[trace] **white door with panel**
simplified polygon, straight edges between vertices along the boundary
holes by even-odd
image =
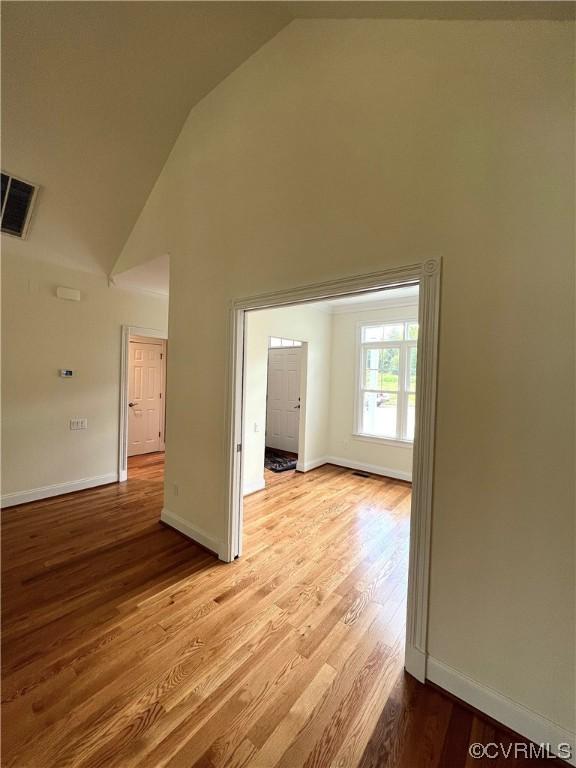
[[[267,419],[266,424],[266,447],[298,453],[298,444],[300,413],[300,400],[301,356],[302,347],[269,349],[268,370]]]
[[[128,456],[163,450],[164,398],[164,346],[162,342],[142,342],[130,341],[129,347],[128,428]]]

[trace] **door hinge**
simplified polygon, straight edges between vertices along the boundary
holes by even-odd
[[[242,448],[242,444],[240,443],[238,443],[236,447],[236,452],[241,452]]]
[[[163,353],[160,353],[160,358],[162,361],[163,357]]]
[[[162,398],[162,394],[160,391],[159,396],[159,398]]]
[[[161,437],[161,432],[159,432],[159,437]]]

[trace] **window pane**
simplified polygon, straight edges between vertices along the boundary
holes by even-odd
[[[402,340],[404,337],[404,324],[392,324],[384,326],[384,341],[391,341]]]
[[[418,337],[418,323],[407,323],[407,339],[412,340],[416,340]]]
[[[284,347],[292,347],[293,345],[293,341],[288,339],[283,339],[285,338],[281,339],[281,346]]]
[[[396,438],[397,412],[397,395],[388,393],[377,393],[365,392],[363,396],[362,422],[361,429],[363,433],[381,437]]]
[[[395,347],[389,348],[367,349],[365,356],[364,388],[368,389],[387,390],[398,391],[399,371],[399,358],[400,360],[399,348]]]
[[[281,339],[276,337],[271,337],[270,340],[270,347],[280,347],[281,345]]]
[[[294,347],[298,347],[302,346],[302,342],[300,341],[294,341],[293,344]]]
[[[408,405],[406,427],[406,433],[404,437],[409,440],[414,440],[415,418],[415,395],[411,393],[408,397]]]
[[[414,392],[416,389],[417,360],[417,347],[411,347],[408,351],[408,364],[409,386],[409,390]]]
[[[383,326],[366,326],[362,328],[362,342],[370,342],[381,341],[383,337]]]

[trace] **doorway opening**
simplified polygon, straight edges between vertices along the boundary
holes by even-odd
[[[298,461],[300,438],[300,429],[303,423],[302,414],[302,399],[306,389],[305,374],[307,345],[301,341],[271,336],[269,340],[267,368],[267,379],[264,469],[278,473],[296,469]]]
[[[128,478],[142,466],[163,465],[165,446],[166,366],[166,339],[133,334],[129,339],[128,384]]]
[[[345,447],[334,448],[335,418],[341,415],[338,408],[328,406],[331,385],[346,380],[354,395],[352,414],[346,414],[349,441],[377,445],[382,441],[399,449],[409,442],[413,451],[409,538],[405,542],[408,555],[408,573],[405,642],[405,668],[418,679],[423,680],[426,672],[427,645],[428,575],[432,494],[440,276],[440,262],[433,259],[422,263],[372,274],[235,301],[232,310],[230,389],[229,518],[227,547],[220,557],[229,561],[243,554],[244,495],[253,491],[244,481],[251,441],[260,431],[260,423],[251,419],[253,372],[249,361],[253,345],[250,336],[251,319],[276,309],[309,309],[319,303],[373,300],[375,292],[416,289],[419,297],[416,315],[408,317],[397,311],[397,317],[355,324],[353,360],[330,349],[324,372],[311,366],[315,351],[309,338],[298,331],[266,335],[308,342],[307,381],[313,384],[319,394],[316,407],[311,405],[309,385],[306,394],[306,408],[300,419],[300,428],[304,422],[304,447],[298,442],[298,465],[293,477],[307,479],[292,496],[282,482],[280,502],[275,509],[265,509],[270,521],[267,530],[290,524],[279,519],[278,513],[293,522],[294,501],[310,490],[315,473],[305,474],[318,467],[317,477],[326,476],[328,484],[341,484],[343,472],[352,484],[366,477],[373,478],[391,478],[389,482],[403,482],[400,468],[395,480],[390,468],[368,463],[355,469],[356,458],[342,455]],[[256,493],[247,501],[248,505],[264,504],[273,490],[264,495]],[[321,440],[311,426],[318,418],[326,420]],[[343,535],[356,537],[362,526],[353,526]],[[320,489],[316,498],[324,501],[330,494]],[[360,499],[366,491],[352,489]],[[333,514],[322,507],[321,515]],[[309,449],[315,439],[315,451]]]
[[[119,464],[119,480],[124,481],[131,477],[136,477],[144,470],[158,469],[158,478],[163,478],[166,431],[166,394],[167,334],[159,330],[125,326],[122,331],[122,351],[120,405]]]

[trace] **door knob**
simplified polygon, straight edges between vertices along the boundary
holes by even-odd
[[[129,402],[128,405],[130,407],[134,407],[136,404],[133,402]]]
[[[301,407],[299,403],[297,406],[294,406],[294,409],[301,409],[299,408]]]

